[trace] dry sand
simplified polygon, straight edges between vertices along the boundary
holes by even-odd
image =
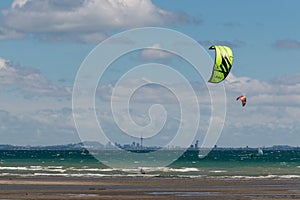
[[[147,177],[114,177],[92,178],[49,177],[0,177],[0,199],[92,199],[225,199],[235,200],[240,199],[257,199],[261,200],[265,199],[300,199],[300,179],[255,179],[247,180],[200,178],[182,178],[160,177],[151,178]]]

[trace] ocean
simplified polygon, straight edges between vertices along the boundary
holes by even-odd
[[[199,177],[244,179],[259,178],[281,178],[285,179],[300,178],[300,148],[287,150],[265,149],[261,155],[256,149],[214,149],[205,158],[198,158],[198,151],[193,151],[187,152],[174,162],[167,166],[145,167],[129,167],[131,160],[126,159],[126,152],[121,153],[118,158],[120,163],[119,167],[108,167],[104,164],[96,159],[87,150],[0,150],[0,176],[17,176],[28,177],[43,176],[84,177],[93,177],[131,176],[168,177],[186,177],[195,178]],[[166,159],[173,150],[169,150],[161,156]],[[108,155],[113,151],[105,150],[98,153]]]

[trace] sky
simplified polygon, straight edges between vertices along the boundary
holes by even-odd
[[[117,1],[107,0],[98,1],[92,0],[0,0],[0,120],[0,144],[27,145],[49,145],[75,143],[86,138],[76,128],[73,116],[72,97],[74,84],[81,65],[99,44],[115,35],[135,28],[158,27],[170,29],[181,33],[191,38],[204,48],[213,61],[214,52],[207,49],[212,45],[227,45],[235,52],[233,66],[228,79],[221,84],[226,90],[226,102],[225,106],[226,114],[220,136],[216,142],[217,146],[232,147],[286,145],[298,146],[300,141],[300,68],[298,60],[300,55],[299,1],[293,0],[286,1],[274,0],[271,4],[267,1],[201,1],[193,0],[189,1],[169,0],[164,1],[152,0],[121,0]],[[128,111],[123,110],[118,113],[121,120],[116,122],[110,108],[112,91],[118,80],[127,72],[135,66],[155,62],[173,67],[190,82],[198,100],[201,114],[198,130],[192,141],[198,140],[202,141],[207,131],[212,110],[206,83],[184,60],[166,52],[143,49],[122,56],[113,63],[97,87],[95,111],[102,127],[112,142],[124,143],[136,140],[141,136],[122,133],[134,128],[126,118]],[[145,126],[150,123],[149,133],[143,129],[137,129],[143,131],[149,145],[166,145],[180,126],[180,103],[187,104],[191,102],[187,89],[174,80],[182,80],[168,70],[161,72],[154,67],[146,70],[148,75],[136,74],[119,88],[121,93],[115,96],[120,102],[125,100],[125,94],[138,84],[148,83],[133,94],[130,110],[131,117],[137,125]],[[86,112],[78,109],[75,114],[90,132],[96,131]],[[193,113],[183,120],[183,126],[188,133],[193,119],[197,119],[197,114]],[[242,108],[236,97],[242,94],[246,95],[248,101],[246,106]],[[169,88],[154,84],[152,79],[165,79]],[[154,130],[164,122],[163,130],[154,137],[150,130]],[[159,114],[151,116],[152,104],[164,106],[164,109],[154,107]],[[161,48],[163,44],[158,41],[151,44],[152,48]],[[177,88],[178,95],[170,92],[171,88]],[[183,96],[179,103],[177,98]],[[166,112],[169,116],[164,119]],[[99,60],[103,59],[100,54]]]

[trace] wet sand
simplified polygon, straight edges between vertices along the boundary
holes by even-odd
[[[257,199],[261,200],[274,199],[300,199],[300,179],[241,179],[243,180],[231,179],[201,178],[182,178],[160,177],[114,177],[92,178],[48,177],[0,177],[0,199],[92,199],[205,199],[226,199],[230,200]]]

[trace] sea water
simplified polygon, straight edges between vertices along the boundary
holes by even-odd
[[[249,149],[213,149],[205,158],[198,158],[198,152],[188,152],[172,163],[168,166],[146,167],[148,166],[132,167],[125,162],[133,162],[126,159],[126,152],[123,151],[119,153],[120,165],[112,168],[107,166],[93,157],[88,151],[84,150],[0,150],[0,176],[55,176],[78,177],[134,176],[173,177],[186,177],[195,178],[199,177],[234,178],[234,179],[241,178],[300,178],[300,149],[286,150],[264,150],[263,155],[258,155],[257,150]],[[166,152],[162,151],[162,158],[168,159],[168,155],[172,154],[172,150],[167,150]],[[112,149],[98,152],[107,154],[114,153]]]

